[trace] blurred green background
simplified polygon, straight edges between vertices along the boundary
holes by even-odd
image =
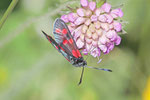
[[[80,77],[81,69],[79,68],[72,67],[72,65],[67,62],[62,55],[57,52],[48,42],[41,32],[42,29],[48,33],[52,34],[52,30],[53,24],[55,18],[60,17],[60,14],[63,14],[62,10],[68,5],[70,5],[75,2],[65,0],[20,0],[15,8],[8,18],[0,31],[0,100],[150,100],[150,81],[150,66],[149,68],[150,62],[150,32],[150,0],[108,0],[108,2],[115,6],[122,4],[124,4],[123,8],[124,14],[123,20],[130,22],[124,28],[127,32],[127,34],[121,35],[122,39],[121,45],[117,46],[112,52],[107,55],[102,55],[101,58],[103,59],[101,63],[97,65],[97,60],[90,56],[87,61],[90,66],[99,67],[103,67],[112,69],[114,71],[111,73],[90,69],[86,69],[84,75],[83,82],[81,86],[77,86]],[[0,19],[4,13],[12,0],[0,0]]]

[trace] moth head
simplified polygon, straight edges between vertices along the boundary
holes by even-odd
[[[85,62],[83,58],[83,57],[78,58],[72,57],[70,57],[70,61],[72,64],[73,65],[77,67],[86,66],[87,64],[86,60]]]

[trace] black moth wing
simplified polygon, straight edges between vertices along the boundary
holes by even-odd
[[[71,33],[68,28],[64,21],[58,18],[58,20],[57,18],[54,24],[53,35],[54,33],[55,40],[65,51],[66,53],[76,58],[82,57],[81,56],[81,55],[80,51],[79,51],[77,46],[71,34]]]
[[[61,54],[70,62],[69,58],[71,58],[69,56],[64,50],[52,37],[48,35],[43,31],[42,30],[43,33],[49,41]]]

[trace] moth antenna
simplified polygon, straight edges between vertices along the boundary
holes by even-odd
[[[84,71],[84,67],[83,66],[82,71],[79,83],[78,82],[78,87],[82,82],[82,80]]]
[[[94,69],[106,71],[111,72],[113,71],[109,69],[100,68],[89,66],[85,66],[85,67]]]

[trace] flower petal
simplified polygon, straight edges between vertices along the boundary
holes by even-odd
[[[76,20],[77,16],[75,13],[69,13],[68,15],[68,19],[70,22],[74,22]]]
[[[102,22],[106,22],[107,20],[105,16],[106,15],[100,15],[98,18],[98,20]]]
[[[85,12],[83,8],[79,8],[78,10],[77,8],[77,14],[81,17],[85,16]]]
[[[104,52],[108,51],[107,50],[107,49],[106,45],[99,45],[99,48]]]
[[[89,1],[89,7],[93,12],[95,10],[96,6],[96,2],[91,1],[90,3]]]
[[[101,8],[103,10],[108,13],[109,11],[110,13],[111,5],[107,3],[106,3],[104,3]]]
[[[79,38],[76,42],[76,44],[78,48],[79,49],[80,49],[84,46],[84,42],[82,42]]]
[[[80,0],[80,3],[82,7],[87,7],[88,5],[88,0]]]
[[[115,45],[119,45],[121,42],[121,37],[119,36],[118,35],[115,41]]]
[[[68,15],[63,15],[61,16],[61,20],[62,20],[66,23],[68,23],[69,22],[68,17]]]
[[[101,11],[98,7],[95,11],[96,16],[99,16],[101,12]]]
[[[81,17],[78,17],[75,21],[74,23],[77,25],[79,25],[85,22],[85,18]]]
[[[92,15],[91,17],[91,21],[94,22],[96,22],[98,18],[97,17],[96,15]]]
[[[112,18],[123,17],[124,13],[123,12],[120,8],[116,9],[114,9],[111,11],[111,15],[114,17]]]
[[[113,17],[111,15],[105,14],[106,18],[107,18],[107,22],[110,23],[113,21]]]
[[[82,52],[84,55],[88,55],[88,53],[87,49],[83,49]]]
[[[114,21],[113,25],[115,30],[118,32],[120,32],[122,30],[122,26],[121,23],[120,23],[116,21]]]
[[[99,48],[94,48],[91,52],[90,54],[94,57],[99,57],[101,53]]]

